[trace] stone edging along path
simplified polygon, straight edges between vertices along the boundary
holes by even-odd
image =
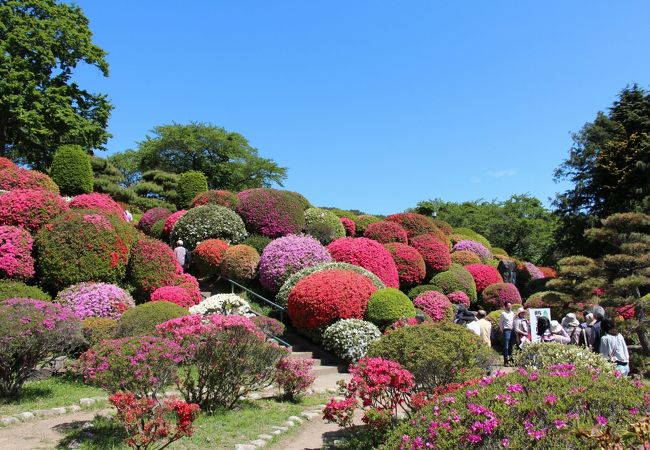
[[[0,427],[5,427],[23,422],[25,422],[39,418],[58,415],[62,415],[79,411],[83,409],[89,408],[94,405],[99,403],[108,401],[108,397],[93,397],[91,398],[81,398],[77,404],[46,409],[27,411],[7,416],[0,417]]]

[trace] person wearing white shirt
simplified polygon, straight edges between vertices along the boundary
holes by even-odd
[[[603,333],[600,344],[600,354],[609,359],[612,363],[616,364],[617,369],[622,375],[627,376],[629,373],[629,355],[626,343],[623,337],[618,331],[614,322],[611,318],[606,318],[602,320],[601,327]]]
[[[512,303],[507,302],[499,320],[499,326],[503,334],[503,350],[504,366],[508,366],[511,361],[511,352],[516,340],[516,336],[514,329],[515,314],[512,310]]]

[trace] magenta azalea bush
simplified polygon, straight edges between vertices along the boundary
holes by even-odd
[[[237,194],[239,201],[236,211],[243,219],[249,232],[259,234],[273,238],[301,232],[305,225],[304,205],[300,198],[293,193],[287,191],[265,188],[247,189]]]
[[[0,278],[10,278],[26,280],[34,277],[34,258],[32,257],[33,239],[30,233],[21,228],[12,226],[0,226]]]
[[[527,262],[522,263],[529,274],[532,280],[540,279],[545,278],[545,277],[544,273],[536,266],[533,263]]]
[[[469,251],[479,256],[481,260],[481,262],[485,262],[491,258],[492,258],[492,252],[486,247],[482,243],[471,240],[462,240],[453,245],[452,251]]]
[[[93,317],[106,318],[115,320],[119,319],[126,310],[135,306],[135,303],[131,295],[119,287],[113,284],[88,282],[83,282],[71,286],[58,293],[55,302],[70,308],[75,316],[82,320]]]
[[[94,192],[89,194],[82,194],[74,197],[70,203],[69,207],[75,209],[96,210],[104,214],[112,214],[124,220],[124,210],[117,202],[113,200],[111,196],[107,194],[98,193]]]
[[[164,286],[155,290],[151,295],[150,300],[153,301],[167,301],[183,307],[188,308],[196,304],[195,299],[188,290],[178,286]]]
[[[150,209],[145,212],[138,222],[137,227],[146,234],[149,235],[151,234],[151,229],[155,223],[161,220],[166,220],[172,213],[168,209],[159,207],[155,207]]]
[[[459,305],[463,305],[469,308],[471,301],[470,303],[470,299],[466,293],[462,291],[455,291],[446,295],[449,300],[452,304]]]
[[[284,358],[277,364],[276,375],[276,384],[281,392],[284,399],[292,401],[296,401],[315,381],[315,376],[313,372],[314,359],[296,359]]]
[[[452,304],[449,300],[446,295],[436,291],[427,291],[417,296],[413,303],[415,307],[420,309],[430,317],[434,322],[451,321],[453,317],[454,310]]]
[[[311,236],[301,235],[289,235],[275,240],[266,246],[261,256],[259,266],[259,279],[262,286],[270,292],[276,293],[289,276],[307,267],[311,267],[321,263],[333,261],[327,249],[317,240]]]

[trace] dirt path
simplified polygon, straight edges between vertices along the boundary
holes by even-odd
[[[326,439],[331,442],[339,437],[343,436],[343,431],[335,424],[331,423],[327,423],[320,417],[301,425],[298,431],[284,438],[279,442],[270,447],[269,450],[317,450],[322,448]],[[356,426],[362,424],[361,418],[363,414],[358,409],[355,413],[354,422]]]

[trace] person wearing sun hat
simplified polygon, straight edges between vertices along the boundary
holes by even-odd
[[[526,317],[526,312],[524,308],[520,307],[517,311],[517,315],[514,322],[514,328],[516,335],[517,341],[517,345],[521,348],[525,345],[530,342],[530,325],[528,320]]]
[[[569,344],[579,345],[581,332],[580,324],[575,314],[573,313],[568,313],[562,320],[561,324],[564,329],[569,336],[570,340]]]
[[[570,337],[561,325],[557,320],[551,320],[550,325],[551,338],[555,342],[566,344],[570,343]]]

